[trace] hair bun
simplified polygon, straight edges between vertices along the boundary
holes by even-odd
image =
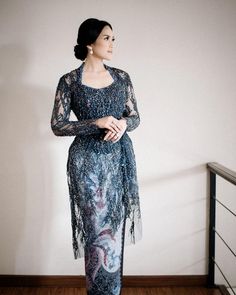
[[[82,61],[86,58],[87,54],[87,49],[86,45],[80,44],[78,44],[74,46],[74,54],[76,58],[82,60]]]

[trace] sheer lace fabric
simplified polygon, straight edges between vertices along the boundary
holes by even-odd
[[[140,123],[140,119],[133,87],[128,73],[119,69],[104,65],[111,75],[114,81],[111,85],[101,88],[94,88],[82,84],[82,74],[84,62],[76,69],[63,75],[59,80],[56,91],[54,105],[51,120],[51,128],[56,136],[75,136],[68,152],[67,175],[71,212],[72,242],[75,259],[84,256],[84,248],[97,239],[91,228],[93,219],[97,229],[99,226],[102,232],[109,229],[112,235],[116,234],[126,219],[125,243],[134,243],[140,239],[142,234],[141,216],[139,198],[139,194],[135,156],[131,139],[127,133],[137,128]],[[105,130],[98,127],[95,122],[99,118],[111,115],[118,119],[125,118],[127,122],[127,127],[126,131],[118,142],[104,141]],[[72,110],[78,121],[70,121],[70,114]],[[103,218],[96,218],[100,214]]]

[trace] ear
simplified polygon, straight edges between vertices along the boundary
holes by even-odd
[[[92,50],[92,46],[90,45],[88,45],[86,46],[88,50]]]

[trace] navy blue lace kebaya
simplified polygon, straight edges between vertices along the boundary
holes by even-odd
[[[134,243],[141,238],[142,228],[135,156],[131,139],[127,133],[138,127],[140,120],[137,104],[132,84],[129,75],[124,71],[104,64],[105,69],[109,71],[114,81],[108,86],[101,88],[95,88],[82,84],[82,74],[85,62],[83,62],[79,67],[65,74],[60,79],[56,91],[54,105],[51,120],[51,128],[56,136],[75,136],[68,152],[67,175],[71,213],[72,236],[74,259],[85,256],[85,266],[88,294],[103,294],[116,295],[120,294],[123,263],[123,251],[124,243]],[[105,129],[99,128],[95,123],[96,119],[111,115],[118,119],[125,118],[127,122],[127,129],[118,142],[104,141]],[[79,121],[69,121],[71,109]]]

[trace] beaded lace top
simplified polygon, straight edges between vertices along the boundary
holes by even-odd
[[[126,226],[126,239],[133,243],[141,238],[141,218],[135,156],[132,143],[128,133],[137,128],[140,123],[140,118],[133,87],[129,74],[122,70],[104,64],[105,69],[108,70],[113,79],[112,83],[106,87],[96,88],[82,84],[82,74],[85,62],[83,62],[79,67],[61,76],[58,83],[55,95],[55,99],[51,119],[51,126],[53,133],[57,136],[75,136],[72,146],[78,146],[77,150],[82,150],[82,147],[88,153],[100,154],[121,153],[120,163],[114,163],[122,168],[122,181],[114,181],[114,190],[122,191],[127,221]],[[79,179],[79,175],[72,175],[68,173],[68,180],[72,213],[73,243],[75,258],[82,256],[82,249],[86,242],[86,232],[83,226],[83,212],[81,212],[80,201],[76,187],[75,179]],[[100,128],[95,124],[96,119],[111,115],[117,119],[125,118],[127,122],[127,128],[120,140],[114,143],[110,141],[104,141],[105,129]],[[110,211],[107,221],[115,231],[123,218],[118,213],[120,204],[113,204],[111,199]],[[70,112],[73,111],[77,119],[76,121],[70,121]],[[85,163],[84,170],[90,171],[91,167]],[[86,155],[76,153],[75,157],[83,157]],[[106,171],[103,171],[104,180],[106,176]],[[72,170],[74,174],[77,174],[76,170]],[[68,169],[70,168],[68,159]],[[92,199],[87,201],[92,203]],[[98,170],[102,168],[97,167]]]

